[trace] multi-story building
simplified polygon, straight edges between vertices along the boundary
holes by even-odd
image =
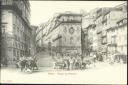
[[[47,44],[49,48],[52,48],[49,50],[52,50],[52,52],[56,53],[60,52],[58,53],[67,53],[71,54],[73,53],[77,53],[81,54],[82,50],[81,52],[81,30],[82,26],[81,28],[82,15],[81,14],[77,14],[66,12],[68,13],[62,13],[58,15],[52,19],[51,24],[50,24],[45,28],[48,28],[44,31],[47,31],[44,33],[46,33],[44,37],[44,41],[46,42],[43,42]]]
[[[83,45],[84,49],[83,52],[86,48],[86,51],[97,51],[97,53],[102,55],[102,59],[104,60],[106,59],[108,55],[106,54],[110,53],[112,54],[117,52],[123,55],[127,55],[126,45],[127,45],[126,41],[127,41],[127,24],[126,26],[127,22],[127,5],[125,2],[124,4],[118,5],[119,6],[109,8],[107,7],[95,9],[90,12],[84,16],[83,15],[82,22],[82,29],[84,33],[85,36],[86,34],[86,38],[84,35],[84,38],[82,40],[84,41],[85,45]],[[121,50],[122,48],[122,52]],[[84,51],[83,53],[85,53]]]
[[[110,48],[111,49],[112,47],[113,51],[110,52],[112,52],[116,50],[116,43],[118,41],[115,41],[116,37],[116,33],[115,32],[114,33],[112,28],[116,26],[117,22],[117,20],[118,22],[123,13],[122,12],[122,11],[115,9],[111,10],[106,16],[107,16],[107,28],[106,26],[107,32],[107,36],[108,40],[107,38],[108,50]],[[115,42],[112,46],[112,44],[111,41]],[[109,31],[110,29],[111,31]]]
[[[98,54],[102,55],[103,57],[103,58],[101,57],[102,60],[104,57],[106,57],[107,53],[106,46],[106,31],[104,29],[106,26],[106,19],[105,15],[110,11],[110,8],[99,8],[96,13],[97,14],[95,19],[96,29],[97,33],[96,31],[97,35],[97,50]]]
[[[36,32],[36,48],[37,52],[40,52],[41,51],[42,43],[42,36],[43,32],[42,34],[43,30],[43,27],[42,26],[38,26]]]
[[[31,35],[32,33],[31,38],[31,51],[30,49],[31,53],[30,51],[31,55],[35,55],[37,53],[36,48],[36,34],[37,26],[31,26],[32,30]]]
[[[126,57],[127,53],[127,8],[126,10],[127,6],[125,2],[124,4],[122,4],[118,6],[117,6],[110,11],[111,12],[107,14],[108,22],[108,29],[106,29],[107,31],[107,49],[109,53],[117,53],[119,55],[125,55]]]
[[[95,26],[96,28],[96,26],[94,22],[96,15],[96,10],[98,9],[95,9],[93,10],[82,17],[82,29],[83,33],[82,38],[83,36],[82,41],[83,45],[82,43],[83,47],[82,45],[83,49],[81,50],[83,51],[83,55],[88,55],[92,52],[95,52],[97,48],[97,36]]]
[[[44,48],[47,47],[44,40],[44,36],[46,35],[48,28],[45,27],[49,27],[48,26],[50,22],[46,22],[48,23],[43,23],[38,26],[36,30],[36,46],[37,52],[39,52],[46,49]]]
[[[5,50],[6,55],[2,57],[7,57],[8,61],[9,61],[8,63],[9,65],[13,64],[13,60],[14,58],[18,58],[24,55],[29,55],[30,53],[30,45],[31,29],[29,20],[30,14],[30,5],[28,0],[2,0],[1,8],[2,10],[2,33],[5,34],[4,41],[5,39],[6,45],[6,52]]]

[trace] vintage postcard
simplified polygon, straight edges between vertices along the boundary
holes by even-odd
[[[50,0],[4,0],[0,0],[0,46],[0,64],[1,68],[0,69],[1,73],[0,78],[0,83],[5,84],[5,83],[16,84],[23,84],[21,83],[30,84],[127,84],[127,1],[78,1]]]

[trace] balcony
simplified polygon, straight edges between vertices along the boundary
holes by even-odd
[[[103,44],[103,45],[108,43],[106,42],[108,41],[105,41],[101,43]]]
[[[83,30],[85,35],[89,34],[88,33],[88,31],[87,30]]]
[[[103,31],[102,34],[102,38],[106,37],[107,36],[107,32],[105,31]]]
[[[64,21],[64,20],[60,22],[65,23],[81,23],[83,21],[79,20],[68,20]]]
[[[97,34],[101,33],[102,31],[103,30],[99,29],[97,30]]]
[[[63,37],[60,35],[58,35],[51,41],[55,42],[55,41],[60,39],[61,38]]]
[[[106,22],[107,22],[107,18],[105,18],[102,20],[102,24]]]
[[[101,33],[102,31],[102,25],[98,26],[97,27],[97,34]]]
[[[116,47],[117,45],[117,43],[109,43],[108,46]]]

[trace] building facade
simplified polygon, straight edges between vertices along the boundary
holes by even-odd
[[[83,14],[82,21],[82,27],[83,35],[82,42],[84,43],[82,47],[84,47],[83,52],[83,53],[88,54],[92,52],[97,52],[97,54],[102,56],[101,59],[103,60],[107,60],[105,59],[111,55],[107,55],[109,54],[113,54],[124,55],[126,56],[127,55],[126,51],[127,53],[126,45],[127,45],[126,41],[127,41],[127,24],[127,4],[125,3],[122,4],[115,7],[107,8],[109,7],[99,8],[95,9],[84,15]]]
[[[123,4],[122,4],[118,6],[117,6],[112,10],[111,11],[107,16],[109,16],[108,19],[108,23],[113,24],[110,26],[109,24],[107,31],[107,42],[108,44],[107,49],[109,53],[116,53],[118,55],[123,55],[127,56],[127,4],[125,3]]]
[[[99,8],[96,13],[97,13],[96,17],[94,21],[96,26],[97,40],[97,51],[98,55],[102,55],[102,58],[101,56],[100,60],[104,60],[104,57],[108,56],[107,55],[107,51],[106,48],[107,50],[106,43],[107,45],[106,38],[107,40],[106,35],[107,37],[106,33],[105,28],[107,24],[106,25],[107,20],[105,15],[109,12],[111,8]]]
[[[96,16],[96,12],[94,12],[98,9],[95,9],[91,11],[91,12],[84,15],[83,14],[82,21],[82,29],[83,33],[82,38],[83,36],[82,41],[83,45],[82,43],[83,47],[82,45],[83,49],[81,50],[83,51],[83,55],[86,56],[86,55],[90,55],[91,52],[95,52],[97,49],[97,39],[96,28],[95,30],[96,26],[94,22]]]
[[[9,62],[8,63],[9,65],[13,64],[13,62],[14,58],[18,58],[23,56],[25,55],[29,55],[30,53],[30,45],[31,29],[29,20],[30,16],[30,5],[28,0],[2,0],[2,6],[1,4],[2,14],[2,35],[6,35],[4,37],[4,39],[6,43],[6,48],[5,53],[6,55],[2,57],[6,57],[7,58]]]
[[[63,14],[59,14],[51,20],[51,24],[50,24],[45,28],[47,28],[47,32],[45,29],[46,32],[44,33],[46,33],[44,37],[44,43],[46,43],[51,51],[55,53],[60,53],[64,54],[62,53],[70,54],[77,53],[81,54],[82,50],[81,52],[81,30],[82,26],[81,28],[82,24],[81,19],[81,14],[67,13],[61,13]]]
[[[43,28],[42,26],[38,26],[36,30],[36,48],[37,52],[40,52],[42,47],[42,40]]]
[[[31,26],[32,31],[31,32],[31,49],[30,52],[31,50],[30,54],[32,55],[35,55],[37,53],[36,48],[36,31],[38,27],[36,26]]]

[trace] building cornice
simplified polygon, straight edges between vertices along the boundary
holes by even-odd
[[[127,23],[125,23],[123,24],[118,26],[114,26],[107,29],[107,31],[118,29],[124,26],[127,26]]]
[[[11,10],[15,12],[16,14],[17,12],[17,14],[22,20],[24,24],[28,26],[29,29],[31,29],[31,25],[30,27],[29,22],[26,22],[22,16],[22,11],[14,4],[12,5],[1,5],[1,10]]]

